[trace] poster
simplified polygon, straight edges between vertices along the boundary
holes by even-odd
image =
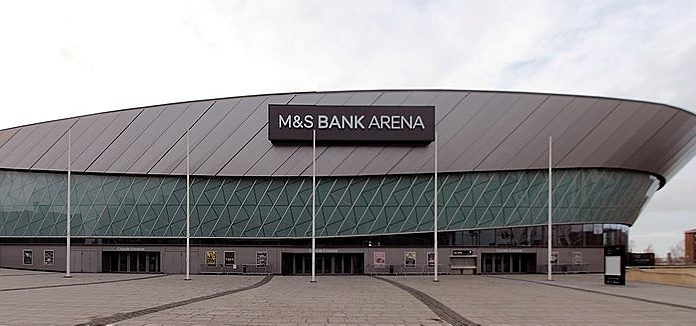
[[[217,263],[216,251],[206,251],[205,260],[206,258],[206,265],[211,266],[215,266]]]
[[[558,252],[552,252],[551,255],[551,264],[558,264],[558,260],[559,256]]]
[[[385,252],[381,251],[377,252],[373,252],[373,265],[377,268],[384,268],[386,263],[386,257]]]
[[[234,266],[235,264],[235,251],[225,251],[224,254],[224,265],[227,266]]]
[[[435,256],[434,252],[427,252],[427,266],[430,267],[434,267],[435,265]]]
[[[572,254],[572,264],[575,265],[581,265],[582,263],[582,252],[577,251],[573,251]]]
[[[54,264],[54,250],[44,250],[44,265],[47,266],[53,266]]]
[[[256,266],[259,267],[267,267],[268,261],[268,252],[264,251],[257,251],[256,254]]]
[[[32,250],[28,249],[24,249],[23,252],[23,265],[33,265],[33,254]]]
[[[416,252],[405,252],[404,255],[404,266],[407,267],[415,267],[416,265]]]

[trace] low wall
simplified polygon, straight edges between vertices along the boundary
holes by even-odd
[[[627,281],[636,281],[672,285],[696,287],[696,266],[694,267],[665,267],[645,269],[633,268],[629,268],[626,274]]]

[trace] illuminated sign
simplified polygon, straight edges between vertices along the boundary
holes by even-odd
[[[312,141],[312,130],[316,130],[317,136],[317,141],[322,143],[341,142],[351,143],[358,142],[383,143],[428,143],[434,140],[434,106],[337,106],[315,105],[288,105],[268,104],[268,137],[271,142],[278,143],[307,143]]]

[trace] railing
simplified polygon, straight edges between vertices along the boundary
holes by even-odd
[[[585,273],[589,272],[589,264],[553,264],[552,267],[552,273]],[[544,265],[539,265],[538,271],[543,272],[547,272],[547,264],[542,264]]]
[[[242,274],[246,275],[248,274],[263,275],[272,273],[272,265],[260,266],[253,264],[242,264],[234,266],[225,266],[221,264],[215,265],[200,264],[200,274]]]
[[[365,274],[374,275],[426,275],[434,273],[434,266],[429,266],[426,264],[409,265],[379,264],[378,265],[372,264],[368,264],[365,270]],[[438,264],[438,274],[449,274],[449,271],[444,271],[442,264]]]

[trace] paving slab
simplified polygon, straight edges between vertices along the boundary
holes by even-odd
[[[409,294],[395,286],[368,276],[350,276],[318,277],[317,282],[311,283],[309,277],[297,276],[277,276],[265,286],[228,296],[176,308],[118,323],[118,325],[153,325],[174,323],[184,325],[204,324],[215,325],[229,324],[236,325],[409,325],[442,325],[446,324],[426,306]]]
[[[78,274],[70,279],[63,279],[61,274],[53,275],[44,275],[45,279],[32,275],[25,277],[19,277],[21,284],[6,284],[10,278],[16,283],[18,277],[0,277],[0,286],[7,288],[15,288],[21,285],[42,284],[49,286],[56,284],[97,282],[121,280],[117,283],[102,283],[63,287],[54,287],[0,292],[0,325],[73,325],[87,322],[93,319],[137,310],[246,286],[258,282],[264,276],[220,276],[198,275],[193,276],[191,281],[184,281],[182,275],[167,275],[155,278],[143,278],[151,275],[123,274]]]
[[[432,282],[432,276],[397,276],[388,278],[424,292],[473,322],[485,325],[589,325],[648,325],[659,324],[682,325],[693,325],[696,315],[696,310],[675,307],[597,293],[536,283],[518,279],[481,276],[451,276],[441,276],[439,282]],[[679,287],[640,284],[632,291],[646,295],[653,291],[667,297],[673,292],[681,297],[690,295]],[[589,287],[596,283],[600,275],[578,275],[568,279],[568,283],[585,284]],[[604,288],[608,293],[626,291],[615,287]],[[544,275],[526,275],[521,277],[536,280]],[[692,291],[691,295],[696,297],[696,291]],[[560,276],[556,282],[562,283]]]
[[[126,274],[77,274],[71,279],[64,279],[60,273],[8,270],[0,270],[0,325],[75,325],[140,310],[145,312],[121,320],[117,325],[443,325],[448,324],[410,292],[382,280],[368,276],[320,276],[315,284],[304,276],[275,276],[269,280],[261,276],[193,275],[193,281],[184,281],[182,275],[160,275],[154,278],[150,275]],[[636,282],[623,287],[602,285],[602,275],[558,275],[553,282],[544,282],[544,275],[460,276],[440,276],[440,282],[434,283],[431,276],[391,276],[386,278],[422,292],[472,322],[484,325],[647,325],[655,324],[692,325],[696,317],[696,309],[674,306],[678,304],[688,307],[696,303],[696,289]],[[255,288],[247,288],[263,280],[269,281]],[[193,300],[185,305],[171,305],[185,300]]]

